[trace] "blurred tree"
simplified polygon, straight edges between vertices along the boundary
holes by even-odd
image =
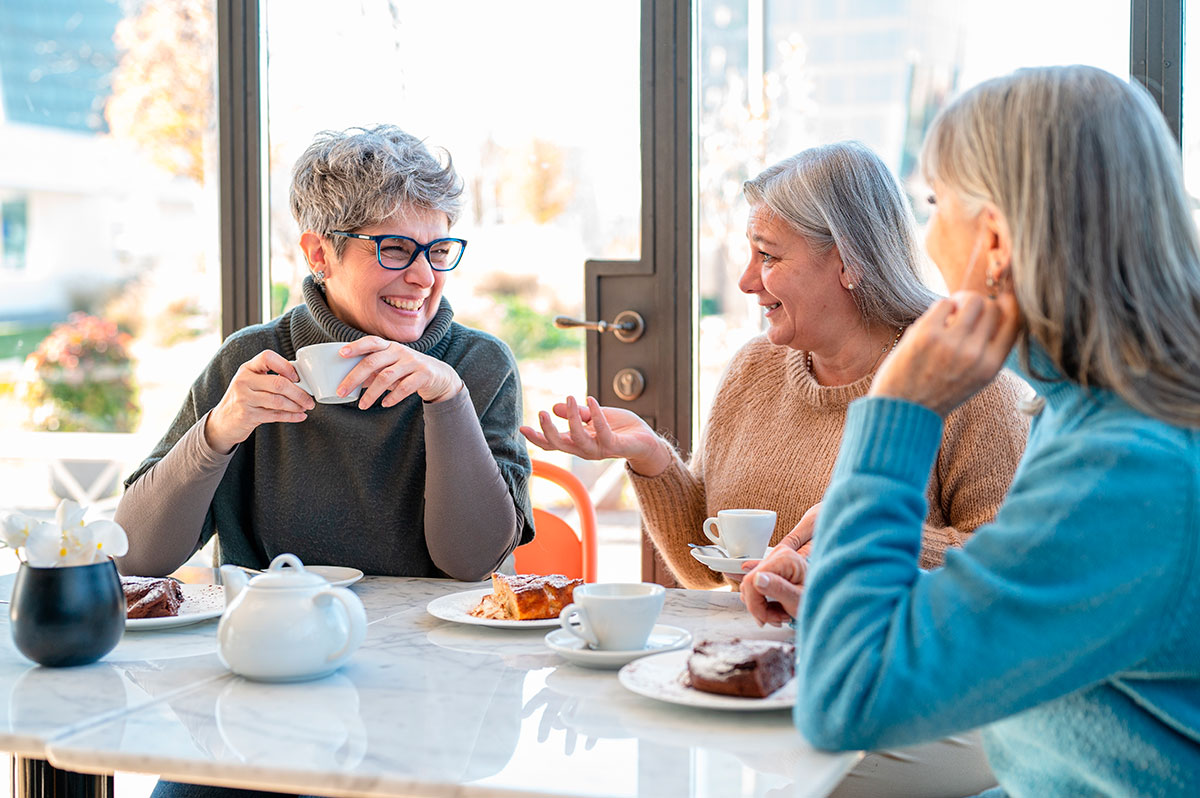
[[[211,140],[215,118],[214,99],[215,19],[211,0],[145,0],[138,11],[119,23],[113,39],[123,54],[113,77],[113,89],[105,108],[105,117],[113,134],[134,140],[155,162],[173,174],[204,183],[206,140]]]
[[[541,225],[551,222],[565,211],[574,195],[574,185],[567,171],[565,155],[561,147],[550,141],[534,137],[529,143],[521,163],[517,184],[520,194],[520,205],[534,222]]]

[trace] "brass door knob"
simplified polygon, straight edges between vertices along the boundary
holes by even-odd
[[[644,375],[637,368],[627,367],[616,372],[613,381],[613,389],[619,399],[628,402],[635,400],[643,394],[646,384]]]

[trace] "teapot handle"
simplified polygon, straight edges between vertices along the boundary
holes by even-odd
[[[341,603],[346,611],[349,628],[345,644],[338,650],[327,657],[327,662],[335,661],[347,655],[357,649],[365,637],[366,617],[362,603],[358,596],[344,586],[320,591],[314,599],[319,600],[323,595]]]

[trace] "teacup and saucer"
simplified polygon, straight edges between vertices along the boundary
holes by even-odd
[[[655,623],[661,611],[665,597],[665,589],[660,585],[645,583],[593,583],[577,587],[574,592],[574,602],[563,609],[560,615],[560,628],[549,633],[545,638],[547,646],[574,664],[593,668],[614,669],[642,656],[681,648],[691,643],[692,636],[686,629]]]

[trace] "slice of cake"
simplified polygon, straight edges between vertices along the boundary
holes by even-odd
[[[583,579],[571,579],[562,575],[511,575],[492,573],[493,593],[483,598],[478,606],[468,613],[473,616],[509,620],[536,620],[556,618],[562,609],[572,602],[574,587],[583,584]],[[496,615],[498,606],[500,615]]]
[[[134,577],[122,576],[121,580],[127,606],[127,617],[131,619],[177,616],[183,600],[183,593],[177,580],[166,578]]]
[[[763,698],[776,691],[791,679],[795,671],[795,655],[794,644],[768,640],[746,640],[735,638],[722,641],[703,641],[695,645],[688,661],[687,680],[691,687],[707,692],[742,697]]]

